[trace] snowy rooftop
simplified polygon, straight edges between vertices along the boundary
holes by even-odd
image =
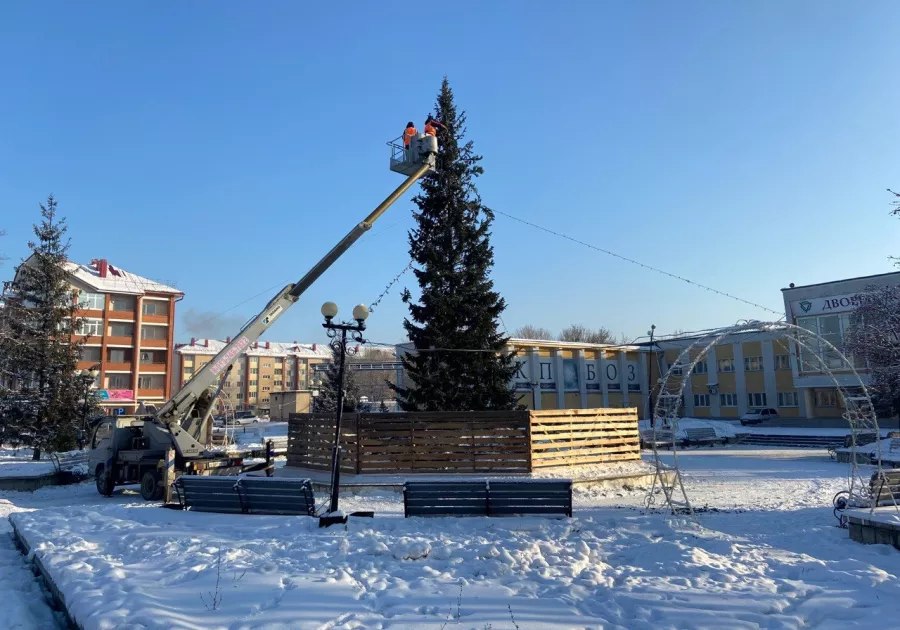
[[[97,291],[105,293],[138,294],[157,293],[183,295],[181,291],[172,287],[126,271],[113,265],[108,265],[106,272],[106,277],[102,277],[99,269],[94,266],[70,262],[65,263],[66,270],[79,281]]]
[[[331,359],[331,350],[327,344],[305,344],[293,342],[288,343],[278,342],[268,342],[260,341],[252,345],[245,353],[249,356],[294,356],[300,358],[314,358]],[[175,350],[178,354],[215,355],[227,345],[226,341],[211,339],[194,339],[192,344],[177,344]]]

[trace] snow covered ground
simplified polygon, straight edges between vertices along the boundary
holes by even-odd
[[[55,469],[51,460],[45,460],[31,461],[32,453],[31,449],[15,449],[4,447],[0,449],[0,477],[25,477],[38,476],[53,473]]]
[[[900,615],[900,553],[889,547],[858,545],[837,527],[829,506],[833,493],[846,487],[847,466],[830,461],[825,451],[737,448],[684,451],[678,456],[693,504],[736,511],[699,514],[699,524],[641,510],[645,491],[588,490],[577,492],[574,519],[402,519],[402,499],[395,492],[345,498],[343,509],[376,509],[375,520],[353,519],[347,528],[320,529],[310,518],[218,515],[162,510],[141,501],[132,491],[102,500],[89,484],[0,497],[0,511],[12,512],[72,603],[73,611],[87,628],[436,628],[550,629],[573,628],[889,628]],[[25,589],[28,576],[21,565],[2,586]]]

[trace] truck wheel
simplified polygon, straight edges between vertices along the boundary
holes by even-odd
[[[152,471],[146,471],[141,479],[140,493],[143,498],[148,501],[160,500],[162,498],[163,490],[160,484],[161,478],[159,474]]]
[[[109,472],[104,465],[99,465],[95,472],[95,481],[98,492],[104,496],[112,496],[115,483],[114,475]]]

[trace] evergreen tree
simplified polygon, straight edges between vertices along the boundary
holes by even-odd
[[[320,388],[315,411],[320,412],[335,412],[337,408],[337,401],[340,359],[340,351],[332,345],[332,359]],[[345,357],[343,412],[357,412],[360,398],[360,389],[356,381],[355,372],[350,369],[349,357]]]
[[[409,233],[410,253],[421,296],[415,303],[408,288],[403,292],[403,301],[409,305],[410,317],[404,320],[404,327],[416,351],[401,357],[410,387],[392,386],[403,409],[435,411],[512,409],[516,407],[516,399],[509,385],[516,368],[504,350],[508,338],[499,332],[498,321],[507,304],[493,288],[490,272],[493,265],[493,252],[489,238],[494,213],[482,203],[474,182],[483,171],[471,141],[465,141],[465,113],[456,109],[452,91],[445,76],[437,99],[434,117],[447,128],[440,132],[436,171],[423,178],[420,194],[414,198],[416,227]]]
[[[73,449],[84,412],[85,386],[81,379],[74,377],[84,339],[75,336],[80,323],[77,317],[77,302],[65,268],[69,241],[65,238],[66,228],[65,219],[58,216],[57,203],[52,194],[41,208],[42,221],[34,226],[36,241],[28,243],[33,254],[20,265],[5,295],[1,327],[5,333],[0,339],[0,356],[12,384],[14,403],[5,405],[7,421],[5,434],[17,437],[21,443],[34,447],[34,458],[38,460],[41,450],[61,451]]]

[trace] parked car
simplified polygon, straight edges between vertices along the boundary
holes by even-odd
[[[238,426],[257,423],[261,420],[252,412],[248,411],[244,412],[235,412],[234,417],[226,419],[227,424],[231,426]]]
[[[742,426],[757,424],[773,419],[777,418],[779,414],[777,410],[772,408],[759,408],[751,410],[740,418],[740,422]]]

